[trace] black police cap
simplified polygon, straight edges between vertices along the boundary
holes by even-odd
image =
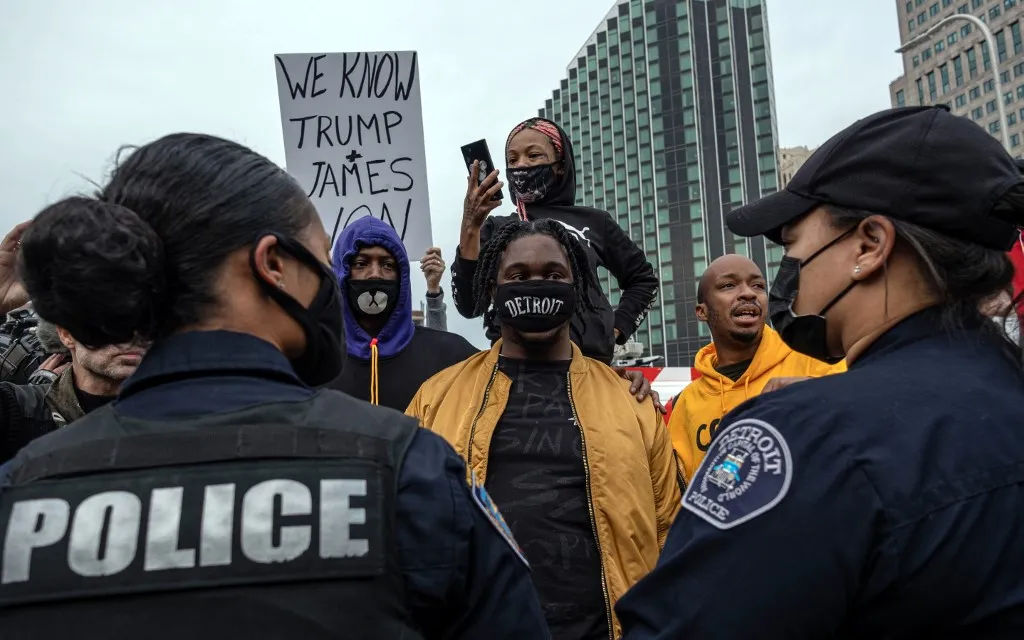
[[[727,226],[736,235],[747,237],[763,235],[778,243],[782,227],[825,204],[883,215],[997,250],[1008,250],[1016,240],[1021,219],[996,219],[992,206],[1013,186],[1024,184],[1019,166],[994,138],[970,120],[951,114],[947,106],[895,108],[861,119],[826,142],[810,156],[785,189],[731,211],[726,218]]]

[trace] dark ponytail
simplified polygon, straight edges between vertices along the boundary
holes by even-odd
[[[276,233],[293,238],[306,231],[318,214],[297,181],[268,159],[237,143],[208,135],[181,133],[166,136],[136,149],[117,163],[109,181],[94,198],[73,197],[52,205],[39,214],[22,239],[20,272],[39,315],[66,329],[79,341],[94,347],[131,340],[134,336],[155,340],[202,322],[217,306],[216,281],[229,254],[253,244],[261,234]]]

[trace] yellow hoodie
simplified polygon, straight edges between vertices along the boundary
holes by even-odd
[[[758,395],[773,377],[817,377],[846,371],[845,361],[831,365],[798,353],[789,348],[772,328],[765,325],[760,344],[748,369],[738,380],[733,381],[720,375],[715,369],[717,355],[714,343],[706,345],[697,353],[694,366],[702,376],[686,387],[674,406],[668,426],[673,445],[681,460],[687,483],[691,480],[725,414],[746,400]]]

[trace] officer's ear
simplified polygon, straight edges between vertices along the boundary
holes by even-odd
[[[892,221],[881,215],[871,215],[860,222],[853,234],[856,242],[856,263],[851,269],[851,277],[855,280],[863,280],[878,272],[882,271],[887,263],[895,245],[896,231]]]
[[[267,235],[258,240],[255,246],[252,250],[251,259],[253,269],[256,275],[271,286],[283,288],[285,280],[285,264],[278,238],[272,235]]]

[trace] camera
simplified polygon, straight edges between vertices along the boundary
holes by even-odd
[[[47,355],[35,332],[39,320],[32,309],[19,309],[8,314],[5,320],[0,326],[0,380],[16,384],[27,384]]]

